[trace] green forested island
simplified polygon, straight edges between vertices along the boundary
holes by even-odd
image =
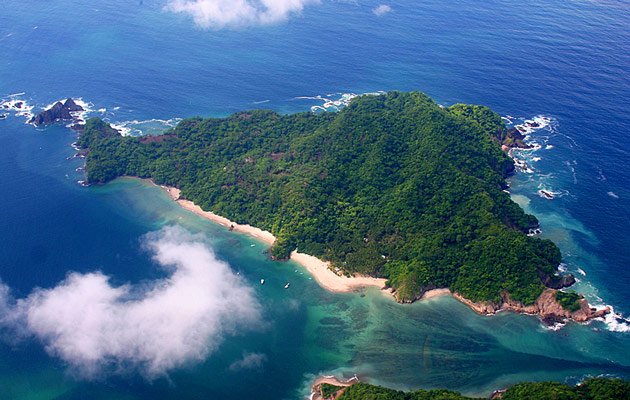
[[[551,242],[525,234],[539,223],[534,216],[528,215],[507,194],[505,178],[515,170],[512,160],[501,150],[501,145],[513,145],[521,140],[487,107],[458,104],[444,109],[424,94],[391,92],[385,95],[358,97],[339,113],[301,113],[285,116],[266,110],[240,112],[225,118],[189,118],[161,136],[124,137],[100,119],[88,119],[78,144],[87,150],[87,178],[89,183],[103,183],[120,176],[151,178],[157,183],[180,188],[182,196],[202,207],[239,223],[247,223],[272,232],[277,239],[270,252],[277,259],[285,259],[295,249],[327,260],[347,274],[357,273],[386,278],[400,301],[413,301],[429,289],[447,287],[473,301],[501,301],[502,292],[525,304],[532,304],[555,277],[561,258],[560,250]]]
[[[516,384],[505,391],[498,392],[491,398],[506,400],[618,400],[630,398],[630,382],[624,380],[611,378],[591,378],[576,386],[571,386],[555,382],[532,382]],[[351,400],[471,400],[472,398],[463,396],[456,392],[445,390],[421,390],[410,392],[404,392],[364,383],[357,383],[346,388],[323,383],[317,387],[319,398],[324,399]]]

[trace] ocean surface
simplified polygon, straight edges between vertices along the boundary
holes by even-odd
[[[445,105],[462,102],[488,105],[514,124],[533,118],[547,117],[549,125],[530,134],[529,140],[540,145],[538,150],[513,154],[528,165],[509,181],[514,199],[541,220],[542,236],[553,239],[562,249],[566,269],[580,279],[576,287],[593,305],[611,305],[617,315],[604,320],[547,329],[534,317],[506,313],[482,318],[449,296],[401,306],[373,289],[364,293],[332,294],[322,290],[298,264],[269,261],[260,242],[228,231],[179,208],[160,188],[139,180],[121,179],[101,187],[81,187],[83,159],[73,158],[76,135],[61,124],[40,129],[27,124],[22,110],[0,109],[8,117],[0,120],[0,279],[6,292],[0,308],[0,399],[301,399],[308,396],[311,379],[319,374],[335,374],[399,388],[448,388],[479,396],[522,380],[556,380],[573,384],[588,375],[630,376],[630,307],[630,153],[626,141],[630,128],[630,5],[625,1],[528,0],[522,1],[386,1],[390,12],[374,13],[380,2],[328,0],[307,4],[302,12],[270,25],[249,24],[222,29],[202,28],[186,15],[165,10],[166,0],[77,2],[65,0],[51,2],[7,0],[0,5],[0,97],[5,105],[23,101],[35,112],[60,98],[82,98],[91,108],[90,116],[101,116],[132,134],[154,134],[189,116],[225,116],[237,110],[266,107],[283,113],[306,111],[346,95],[395,90],[421,90]],[[70,271],[85,275],[99,270],[113,287],[132,287],[140,298],[171,273],[158,265],[146,247],[146,234],[175,224],[196,235],[250,292],[261,321],[255,326],[221,331],[215,345],[155,374],[123,354],[136,348],[129,341],[116,356],[84,360],[78,369],[75,354],[64,353],[52,344],[66,333],[53,329],[46,334],[23,333],[24,323],[8,322],[3,307],[14,311],[35,295],[68,282]],[[70,314],[52,315],[60,328],[88,299],[62,302]],[[552,201],[537,193],[542,189],[556,194]]]

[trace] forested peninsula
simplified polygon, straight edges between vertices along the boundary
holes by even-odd
[[[422,93],[391,92],[383,95],[358,97],[340,112],[281,115],[269,110],[244,111],[225,118],[192,118],[181,121],[176,127],[159,136],[125,137],[99,118],[88,119],[77,144],[87,152],[86,170],[88,183],[104,183],[121,176],[135,176],[180,189],[183,198],[238,223],[246,223],[271,232],[277,239],[269,251],[275,259],[286,259],[294,249],[330,262],[336,272],[386,278],[398,301],[407,302],[420,298],[427,289],[448,288],[482,312],[495,311],[507,305],[516,311],[522,306],[539,313],[542,297],[559,306],[555,290],[573,282],[557,274],[562,254],[553,242],[526,234],[539,225],[536,217],[526,214],[509,196],[505,179],[515,170],[513,162],[503,149],[524,144],[517,130],[507,128],[500,117],[487,107],[459,104],[444,108]],[[562,296],[562,306],[557,308],[568,316],[579,314],[581,321],[595,315],[583,298]]]

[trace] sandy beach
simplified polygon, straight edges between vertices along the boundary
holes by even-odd
[[[340,293],[356,291],[369,287],[375,287],[393,296],[393,291],[386,288],[386,279],[357,275],[350,277],[343,275],[338,275],[330,269],[330,263],[322,260],[314,256],[293,251],[290,258],[304,267],[312,276],[321,287],[332,292]],[[173,187],[161,186],[173,200],[185,209],[234,231],[249,235],[263,242],[269,246],[273,245],[275,238],[271,233],[249,225],[236,223],[214,213],[204,210],[189,200],[182,199],[180,190]],[[422,295],[421,301],[445,295],[453,295],[448,288],[439,288],[427,291]]]
[[[362,289],[368,287],[375,287],[381,289],[385,288],[386,279],[363,276],[358,276],[350,277],[338,275],[329,268],[330,264],[313,256],[295,251],[292,251],[290,258],[304,267],[313,277],[321,287],[332,292],[349,292]],[[242,224],[238,224],[226,218],[205,210],[188,200],[182,199],[180,190],[172,187],[162,186],[173,200],[185,209],[236,232],[247,234],[261,241],[270,246],[274,244],[275,238],[271,233],[249,225]],[[430,295],[428,291],[423,298],[428,298],[436,296]]]
[[[225,227],[233,231],[250,235],[270,246],[274,243],[275,238],[271,233],[249,225],[237,224],[224,217],[218,215],[211,212],[205,211],[199,206],[195,204],[191,201],[180,198],[181,191],[177,188],[161,186],[166,190],[170,197],[174,200],[183,208],[209,220]]]
[[[384,289],[386,285],[386,279],[382,278],[376,278],[358,275],[351,277],[337,275],[329,268],[330,263],[321,260],[313,256],[293,251],[290,258],[305,267],[318,283],[322,287],[330,291],[337,292],[347,292],[361,289],[367,287],[376,287],[380,289]]]
[[[437,288],[439,289],[434,289],[426,291],[423,295],[420,300],[425,300],[441,296],[449,295],[453,295],[449,288]]]

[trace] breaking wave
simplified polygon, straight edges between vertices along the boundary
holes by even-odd
[[[337,112],[349,105],[352,100],[360,96],[365,96],[369,95],[376,96],[387,93],[384,91],[378,91],[376,92],[371,92],[358,94],[354,93],[334,93],[323,96],[322,95],[312,96],[301,96],[293,98],[296,100],[306,100],[321,103],[310,107],[312,112],[330,112],[328,111]]]

